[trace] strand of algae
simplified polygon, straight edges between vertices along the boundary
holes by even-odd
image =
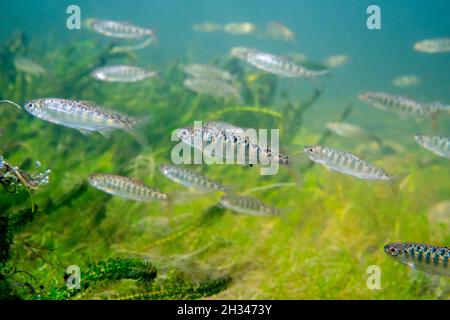
[[[222,277],[224,278],[215,279],[197,283],[187,283],[177,286],[171,286],[167,287],[158,285],[146,290],[142,290],[126,295],[117,295],[115,299],[123,300],[162,299],[196,299],[211,296],[227,289],[231,281],[231,277]]]

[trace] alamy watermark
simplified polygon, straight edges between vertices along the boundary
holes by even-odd
[[[368,289],[371,290],[380,290],[381,288],[381,270],[379,266],[375,265],[371,265],[367,267],[366,272],[369,276],[367,279],[366,284]]]
[[[67,276],[68,274],[69,276],[66,281],[67,288],[70,290],[73,289],[78,289],[78,291],[81,287],[81,276],[80,267],[76,265],[72,265],[68,267],[67,266],[66,272]]]
[[[180,141],[172,150],[171,155],[171,159],[174,164],[234,164],[250,166],[256,165],[260,166],[260,171],[261,175],[273,175],[277,173],[279,168],[279,129],[252,129],[230,128],[223,130],[214,127],[206,126],[200,121],[195,121],[193,127],[178,129],[173,132],[171,136],[171,141]],[[268,143],[269,139],[269,131],[270,133],[270,144]]]
[[[368,15],[369,13],[370,15],[366,21],[366,25],[369,30],[380,30],[381,28],[381,10],[379,6],[377,5],[369,5],[366,11]]]
[[[69,5],[66,10],[66,13],[69,14],[68,19],[67,17],[66,23],[67,29],[72,30],[76,29],[77,30],[81,29],[81,10],[79,6],[77,5]]]

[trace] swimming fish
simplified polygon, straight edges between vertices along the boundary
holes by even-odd
[[[428,53],[443,53],[450,52],[450,38],[438,38],[434,39],[428,39],[417,42],[414,45],[414,49],[419,52]]]
[[[127,199],[138,201],[146,202],[154,200],[167,200],[168,196],[157,189],[150,187],[139,181],[126,177],[108,174],[94,174],[88,177],[88,182],[94,187],[107,193]]]
[[[197,32],[210,33],[222,30],[223,28],[221,24],[219,24],[212,22],[204,22],[202,23],[198,23],[193,25],[193,30]]]
[[[265,145],[259,144],[241,133],[237,133],[232,130],[223,130],[217,127],[203,124],[203,127],[188,127],[177,130],[176,135],[187,145],[196,148],[203,152],[206,156],[235,161],[236,159],[241,160],[242,164],[250,165],[261,164],[269,164],[275,161],[289,168],[292,164],[291,158],[287,155],[276,152],[271,148]],[[207,148],[203,146],[206,142],[210,143]],[[221,156],[214,152],[220,149]],[[202,142],[202,145],[197,145],[196,141]],[[211,146],[215,148],[212,149],[208,148]]]
[[[328,73],[328,69],[322,70],[310,70],[283,57],[270,54],[243,47],[236,47],[231,50],[232,55],[245,61],[254,67],[273,74],[284,77],[316,77],[324,75]]]
[[[141,43],[134,45],[128,46],[114,47],[112,50],[115,52],[124,52],[143,49],[152,43],[157,41],[155,30],[140,27],[132,24],[126,21],[100,20],[98,19],[87,19],[87,26],[98,33],[108,37],[123,39],[135,39],[148,38]]]
[[[399,87],[411,87],[416,86],[419,84],[420,80],[417,76],[411,75],[405,75],[396,78],[392,80],[391,84],[394,86]]]
[[[198,93],[203,94],[209,95],[217,97],[224,98],[228,97],[236,99],[240,103],[242,103],[243,99],[237,87],[225,81],[219,79],[213,78],[188,78],[183,81],[183,85],[187,88]]]
[[[404,242],[398,242],[396,243],[391,243],[384,246],[384,252],[397,261],[410,267],[430,274],[442,276],[450,276],[449,257],[450,259],[450,247],[440,247],[427,244]]]
[[[329,68],[334,68],[342,66],[346,64],[349,60],[349,56],[344,54],[340,54],[342,55],[333,55],[325,59],[323,62],[324,65]]]
[[[293,31],[292,31],[287,27],[279,22],[269,22],[266,26],[266,33],[270,38],[287,42],[293,42],[295,39],[295,35]]]
[[[231,22],[233,23],[228,23],[224,25],[224,32],[231,34],[238,35],[247,35],[252,33],[256,31],[256,27],[253,23],[247,22]]]
[[[199,64],[191,64],[184,67],[184,72],[195,78],[215,78],[227,81],[235,80],[235,76],[234,76],[227,71],[221,69],[214,66]]]
[[[242,133],[246,130],[245,129],[223,121],[207,121],[209,122],[205,122],[204,125],[207,126],[216,128],[221,131],[225,132],[227,131],[232,132],[238,134],[238,133]]]
[[[101,81],[112,82],[135,82],[143,80],[151,77],[155,77],[159,74],[157,72],[144,69],[132,66],[124,65],[117,65],[113,66],[107,66],[95,69],[91,74],[93,78]]]
[[[248,196],[228,195],[224,195],[219,201],[219,206],[239,213],[256,216],[263,216],[280,215],[282,210],[269,206],[258,199]]]
[[[136,26],[126,21],[101,20],[97,19],[88,19],[87,21],[88,25],[95,31],[105,36],[124,39],[137,39],[145,37],[155,37],[155,31],[153,30]]]
[[[182,185],[206,192],[229,192],[230,188],[217,181],[208,178],[204,175],[181,167],[179,166],[166,164],[160,166],[160,172],[165,176],[173,181]]]
[[[377,167],[370,163],[357,157],[354,154],[323,146],[305,146],[304,151],[313,162],[324,165],[328,169],[332,170],[364,180],[381,180],[386,181],[392,184],[396,183],[400,177],[392,176],[388,174],[381,168]]]
[[[29,101],[24,105],[24,109],[32,115],[40,119],[56,124],[76,129],[85,135],[91,132],[98,132],[106,137],[114,130],[119,129],[127,132],[132,135],[143,145],[147,144],[146,138],[138,132],[138,128],[149,121],[151,117],[145,117],[142,119],[133,118],[115,111],[103,108],[94,104],[82,101],[57,98],[42,98]],[[14,105],[20,109],[20,106],[8,100],[2,100],[0,103],[9,103]]]
[[[433,205],[428,211],[428,215],[430,222],[437,223],[442,223],[446,224],[450,232],[450,201],[446,200],[448,201],[443,201]]]
[[[14,64],[17,70],[21,71],[28,74],[36,76],[43,75],[47,74],[47,70],[43,67],[34,61],[24,57],[16,57],[14,61]]]
[[[415,135],[415,140],[419,145],[428,150],[440,156],[450,159],[450,138],[446,137],[439,136],[419,135]]]
[[[424,103],[413,100],[406,97],[380,92],[365,92],[358,95],[360,100],[380,110],[392,112],[399,114],[410,115],[418,117],[435,117],[440,111],[450,112],[450,106],[445,105],[438,103]]]
[[[381,143],[380,139],[359,126],[353,124],[342,122],[330,122],[326,124],[327,128],[334,133],[341,136],[346,137],[361,139],[368,139],[373,140],[379,143]]]

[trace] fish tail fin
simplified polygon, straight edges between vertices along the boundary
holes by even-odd
[[[393,195],[397,195],[402,186],[402,185],[405,180],[409,175],[410,174],[406,172],[395,176],[390,180],[390,184],[392,191]]]
[[[143,128],[154,119],[153,118],[150,114],[149,116],[144,117],[144,118],[133,121],[133,122],[129,128],[125,129],[128,133],[132,135],[143,147],[147,147],[149,144],[144,132],[143,133]]]

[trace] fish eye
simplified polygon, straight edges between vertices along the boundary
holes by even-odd
[[[398,254],[398,249],[395,247],[390,247],[389,250],[391,254],[395,256],[396,255]]]

